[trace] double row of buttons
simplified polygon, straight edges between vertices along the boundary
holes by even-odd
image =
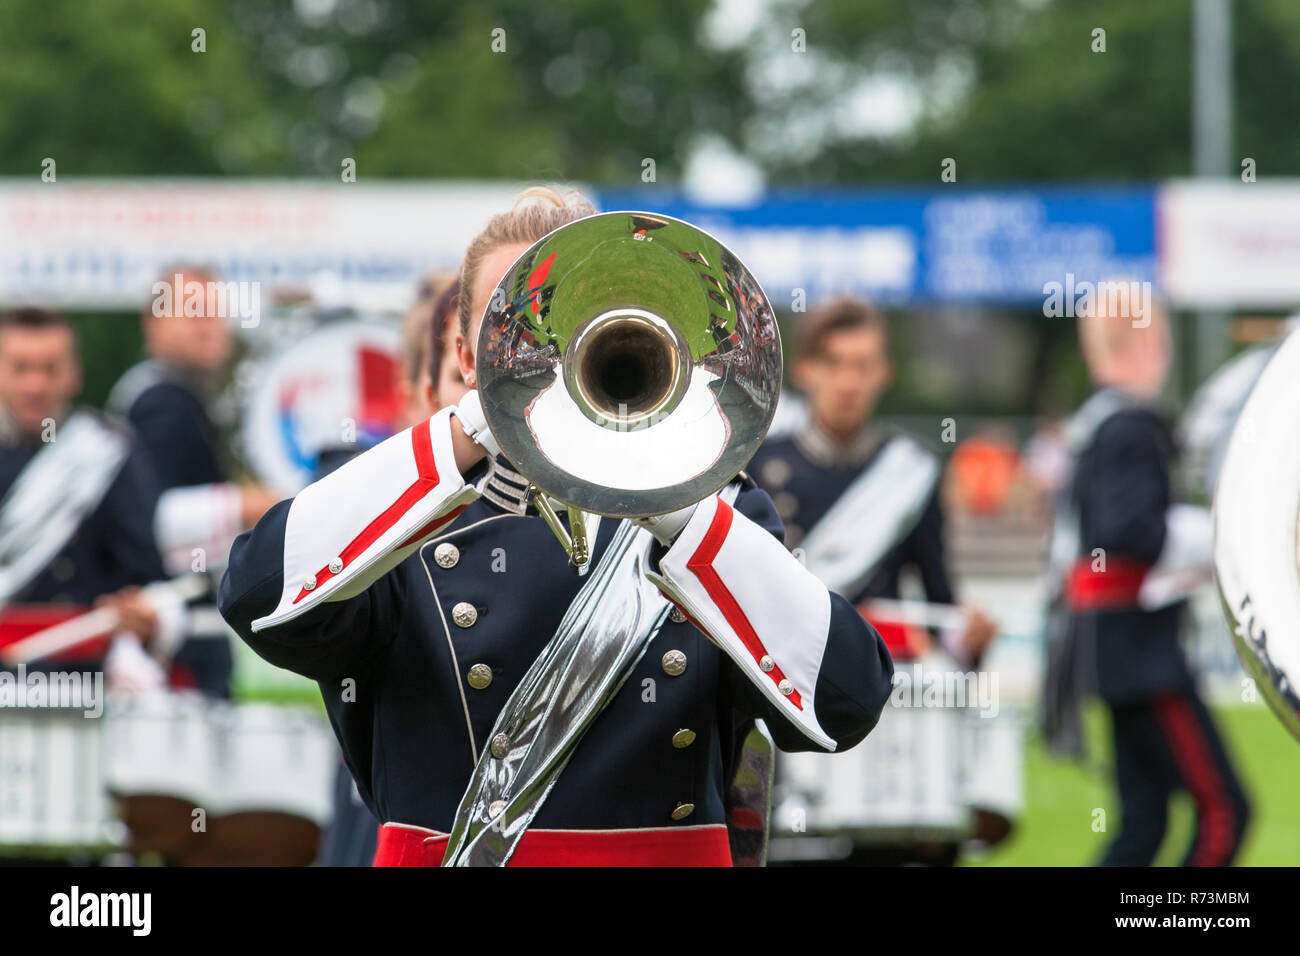
[[[485,690],[491,685],[494,675],[490,666],[477,662],[468,669],[466,680],[470,687],[476,690]],[[435,547],[433,555],[435,563],[442,569],[454,568],[460,559],[459,547],[449,542],[442,542]],[[687,657],[682,651],[674,649],[665,653],[661,660],[662,670],[670,677],[681,676],[687,669]],[[452,620],[458,627],[469,628],[477,622],[478,612],[472,603],[461,601],[452,606]],[[494,759],[504,759],[510,751],[511,741],[508,735],[498,732],[489,743],[489,750]],[[671,738],[672,746],[677,749],[684,749],[692,745],[697,737],[697,733],[687,727],[675,732]],[[678,803],[670,815],[673,820],[682,820],[691,815],[695,808],[693,803]],[[505,801],[497,800],[488,807],[489,815],[496,816],[505,809]],[[686,620],[685,615],[675,606],[671,614],[673,621],[680,623]]]

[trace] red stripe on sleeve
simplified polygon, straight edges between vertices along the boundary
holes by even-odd
[[[745,613],[712,564],[728,534],[733,520],[733,508],[726,502],[717,498],[717,509],[706,534],[686,565],[695,575],[757,663],[768,653]],[[767,674],[777,685],[786,678],[778,664]],[[799,709],[803,710],[800,693],[796,690],[786,697]]]
[[[439,484],[428,421],[411,429],[413,452],[419,477],[387,508],[364,528],[338,555],[346,568],[387,532],[417,503]],[[315,574],[316,589],[337,575],[329,569],[328,563]],[[292,603],[296,604],[311,592],[303,587]],[[459,511],[435,520],[444,523],[453,519]],[[432,523],[434,530],[439,525]],[[410,542],[410,537],[402,545]]]

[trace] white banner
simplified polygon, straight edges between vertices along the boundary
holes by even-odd
[[[1244,308],[1293,309],[1300,303],[1300,180],[1257,183],[1176,181],[1161,187],[1156,200],[1159,218],[1157,247],[1161,286],[1176,308]]]
[[[280,287],[308,287],[326,275],[341,302],[369,308],[404,308],[413,299],[415,279],[431,271],[454,272],[468,243],[493,213],[509,209],[523,186],[507,183],[373,184],[318,181],[248,181],[143,179],[59,180],[54,183],[0,178],[0,307],[28,304],[67,308],[139,309],[148,301],[152,284],[169,265],[195,262],[210,266],[222,281],[262,282],[264,301]]]

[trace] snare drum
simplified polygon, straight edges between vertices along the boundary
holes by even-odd
[[[108,756],[107,779],[109,792],[119,796],[158,795],[170,797],[197,807],[209,807],[218,777],[215,766],[215,749],[210,727],[212,703],[196,693],[152,692],[110,696],[105,724]]]
[[[1024,805],[1024,732],[1022,719],[1015,712],[1003,710],[993,717],[981,717],[979,710],[964,711],[962,731],[964,741],[961,788],[963,801],[974,810],[992,814],[1002,819],[1008,827],[1020,816]]]
[[[969,813],[962,800],[956,768],[962,753],[962,713],[955,709],[887,706],[876,728],[860,745],[842,754],[799,753],[778,755],[777,772],[780,799],[774,822],[774,837],[803,833],[815,835],[848,834],[858,843],[886,843],[914,841],[944,841],[960,839],[969,829]]]
[[[106,711],[105,734],[108,755],[106,781],[109,793],[117,799],[119,816],[129,833],[129,849],[137,854],[157,853],[170,862],[182,861],[203,838],[207,810],[217,781],[214,744],[210,730],[210,701],[196,693],[160,691],[111,695]]]
[[[117,842],[109,800],[103,791],[104,753],[100,720],[86,717],[82,708],[5,709],[0,709],[0,847],[11,849],[69,850],[107,848]]]
[[[252,704],[221,707],[213,724],[219,744],[218,764],[221,785],[214,799],[210,837],[189,861],[196,865],[308,865],[315,859],[321,830],[331,817],[333,784],[337,758],[335,740],[325,720],[292,708]]]
[[[130,848],[136,853],[159,853],[169,862],[197,865],[307,864],[312,860],[321,826],[329,820],[336,758],[333,735],[324,719],[290,708],[257,704],[233,705],[189,692],[158,692],[111,698],[106,723],[108,789],[118,798],[121,816],[131,834]]]
[[[257,811],[289,814],[323,826],[331,819],[333,784],[337,763],[337,745],[326,720],[293,708],[259,703],[222,707],[215,717],[220,743],[220,788],[213,811],[220,815]]]

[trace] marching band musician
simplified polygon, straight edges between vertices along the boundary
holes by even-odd
[[[267,660],[317,679],[350,767],[383,825],[376,864],[730,865],[722,794],[734,722],[761,715],[783,748],[832,750],[854,746],[873,728],[889,692],[892,664],[880,638],[847,601],[827,591],[780,544],[781,525],[767,496],[742,477],[718,495],[676,513],[630,523],[605,519],[592,535],[592,562],[582,570],[570,565],[526,497],[527,482],[499,455],[474,391],[477,327],[499,278],[529,246],[553,230],[595,212],[583,198],[533,189],[511,211],[495,216],[469,247],[463,265],[456,352],[468,392],[459,402],[369,451],[271,511],[235,544],[219,600],[228,621]],[[562,743],[508,798],[484,802],[519,741],[497,725],[498,713],[518,699],[564,710],[584,696],[517,687],[526,672],[548,675],[553,655],[574,655],[577,634],[585,654],[563,658],[584,669],[608,649],[631,673],[621,687],[614,682],[590,722],[519,724],[519,733]],[[678,610],[656,630],[637,621],[635,639],[611,620],[636,611],[621,599],[652,584],[670,595]],[[657,539],[650,569],[602,561],[604,551],[641,534],[637,524]],[[618,592],[614,602],[583,603],[596,581]],[[635,571],[635,577],[601,577],[606,566]]]
[[[137,630],[143,638],[153,637],[160,624],[138,597],[137,588],[165,578],[150,526],[157,490],[146,455],[124,424],[100,413],[72,405],[83,384],[75,331],[63,315],[26,307],[0,317],[0,519],[0,607],[23,604],[83,609],[94,603],[114,605],[124,630]],[[60,667],[99,669],[105,658],[102,641],[68,648],[60,660]]]
[[[1149,585],[1179,546],[1179,505],[1172,506],[1171,472],[1174,450],[1170,428],[1156,406],[1167,376],[1172,351],[1165,313],[1152,303],[1144,316],[1098,295],[1095,306],[1079,320],[1081,352],[1097,390],[1074,416],[1067,433],[1074,458],[1053,537],[1053,574],[1059,585],[1063,626],[1053,632],[1045,700],[1049,731],[1058,745],[1081,747],[1078,704],[1080,691],[1094,691],[1110,709],[1122,825],[1101,860],[1102,865],[1145,866],[1151,863],[1165,835],[1169,799],[1177,788],[1189,792],[1195,804],[1196,830],[1183,865],[1228,865],[1236,855],[1249,818],[1249,804],[1193,678],[1179,641],[1186,604],[1182,597],[1148,600]]]
[[[434,307],[429,349],[427,406],[431,412],[445,406],[455,405],[468,390],[459,365],[456,340],[459,333],[458,310],[461,288],[460,280],[456,277],[441,294]]]
[[[831,588],[860,605],[878,598],[898,600],[901,571],[909,567],[918,571],[928,602],[949,606],[954,600],[944,549],[939,463],[933,454],[903,434],[873,425],[872,414],[893,376],[885,318],[870,305],[843,298],[814,311],[802,320],[791,378],[805,396],[808,412],[802,428],[767,441],[755,456],[749,469],[771,497],[786,528],[786,545],[803,549],[807,566]],[[959,662],[975,667],[995,633],[994,625],[981,610],[969,606],[965,630],[950,637],[946,648]],[[929,633],[916,628],[881,630],[894,653],[915,655],[929,643]]]
[[[915,658],[931,647],[930,630],[877,616],[869,604],[876,599],[898,600],[901,574],[907,567],[918,571],[928,602],[949,606],[955,601],[945,559],[939,461],[931,452],[903,434],[873,425],[872,414],[892,378],[885,317],[872,307],[851,299],[838,299],[813,311],[802,321],[791,376],[805,397],[807,412],[802,426],[765,442],[750,466],[786,525],[787,545],[803,548],[805,565],[830,588],[852,599],[877,626],[897,661]],[[851,865],[950,864],[957,860],[958,845],[951,843],[857,846],[844,862]],[[991,622],[978,608],[969,607],[964,630],[940,632],[945,648],[960,665],[975,668],[996,630]]]
[[[197,267],[180,266],[167,270],[154,287],[167,286],[167,296],[156,296],[143,311],[140,319],[148,358],[128,370],[111,391],[107,407],[128,420],[138,435],[158,480],[160,496],[154,526],[167,569],[173,574],[209,569],[216,575],[236,533],[251,526],[277,498],[261,486],[231,482],[209,405],[218,378],[232,355],[232,331],[227,319],[217,313],[213,273]],[[170,655],[170,681],[177,686],[190,686],[217,698],[229,698],[233,659],[227,631],[212,611],[213,596],[180,611],[187,623],[176,647],[155,649]],[[186,308],[191,301],[203,307]]]
[[[466,390],[458,369],[454,344],[459,283],[456,279],[430,277],[421,282],[417,300],[403,320],[403,350],[399,388],[409,425],[423,420],[444,405],[454,404]]]

